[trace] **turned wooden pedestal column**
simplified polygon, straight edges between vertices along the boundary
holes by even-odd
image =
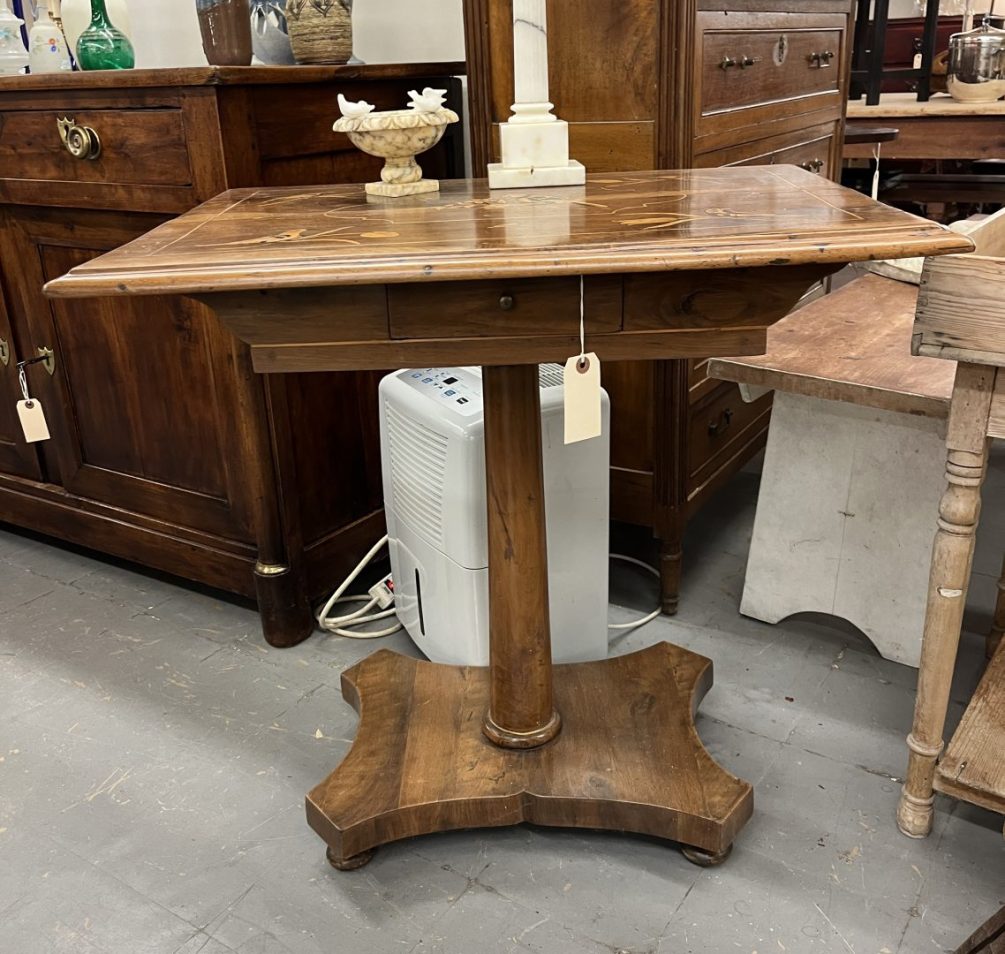
[[[537,365],[485,367],[483,373],[488,525],[491,694],[483,732],[493,743],[510,748],[532,748],[550,741],[560,731],[561,719],[554,707],[548,592],[547,551],[542,457],[540,396]]]

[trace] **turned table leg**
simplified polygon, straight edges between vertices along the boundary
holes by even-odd
[[[533,748],[552,740],[560,730],[561,720],[554,708],[548,592],[547,546],[545,523],[540,396],[537,365],[485,367],[483,371],[486,473],[487,481],[490,642],[490,704],[483,728],[486,736],[497,745],[510,748]]]
[[[943,734],[971,570],[988,449],[987,426],[995,376],[995,369],[961,363],[958,368],[947,434],[947,486],[941,500],[933,552],[914,721],[907,743],[910,751],[908,771],[898,808],[898,825],[903,833],[920,839],[931,832],[934,809],[934,780],[937,762],[944,745]]]

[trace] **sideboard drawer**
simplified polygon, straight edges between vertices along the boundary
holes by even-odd
[[[731,165],[765,165],[786,164],[795,165],[829,178],[832,173],[833,146],[836,130],[834,122],[821,126],[763,140],[716,150],[695,157],[695,167],[708,168]]]
[[[458,316],[465,320],[464,337],[489,337],[501,334],[536,336],[578,334],[580,318],[580,279],[563,277],[554,279],[522,279],[491,282],[464,282],[388,285],[388,306],[391,337],[399,339],[432,338],[443,337],[445,325],[456,330]],[[623,310],[621,277],[591,276],[585,280],[585,322],[587,335],[621,331]]]
[[[692,489],[703,484],[723,462],[731,457],[756,434],[767,426],[772,399],[770,393],[751,403],[744,402],[737,384],[720,382],[713,395],[690,410],[688,480]]]
[[[718,128],[716,118],[725,113],[757,113],[759,118],[768,119],[819,108],[823,100],[841,104],[843,63],[847,18],[840,15],[813,16],[802,14],[766,13],[732,14],[704,12],[698,15],[699,59],[697,74],[697,134],[701,136]],[[747,116],[744,121],[755,121],[754,116]]]
[[[0,179],[97,183],[109,185],[189,186],[193,180],[186,139],[182,109],[176,108],[130,109],[78,108],[69,105],[66,110],[38,109],[0,111]],[[80,127],[88,127],[100,143],[100,151],[94,158],[78,158],[71,154],[60,135],[59,121],[65,117]]]

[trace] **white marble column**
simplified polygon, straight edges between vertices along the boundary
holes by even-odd
[[[535,112],[542,114],[538,121],[546,120],[544,114],[553,119],[549,97],[547,22],[546,0],[513,0],[513,27],[515,102],[513,110],[516,115],[512,121],[518,121],[516,117],[529,115],[531,111],[526,108],[536,106]]]
[[[580,163],[569,159],[568,124],[555,117],[549,97],[547,24],[547,0],[513,0],[514,75],[514,102],[509,120],[500,127],[502,162],[489,165],[489,183],[491,188],[515,188],[539,186],[580,185],[585,182],[585,169]]]

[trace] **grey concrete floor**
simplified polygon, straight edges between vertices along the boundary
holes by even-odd
[[[849,626],[819,618],[795,618],[772,628],[737,615],[758,477],[747,471],[691,526],[681,612],[614,642],[616,653],[668,638],[714,658],[717,680],[700,713],[699,731],[715,758],[756,786],[756,811],[730,860],[717,870],[692,867],[670,846],[642,837],[524,828],[434,836],[387,847],[362,871],[340,875],[325,863],[322,844],[304,823],[303,795],[346,754],[357,720],[338,692],[339,674],[375,645],[317,635],[296,650],[271,650],[260,639],[254,610],[208,593],[0,529],[0,954],[141,954],[320,952],[375,954],[534,952],[581,954],[701,952],[879,954],[950,951],[1005,902],[1005,857],[998,816],[940,799],[932,838],[914,842],[896,832],[894,814],[913,704],[914,671],[882,660]],[[967,625],[974,634],[988,627],[1005,520],[1005,481],[996,473],[990,482]],[[621,620],[654,600],[654,581],[618,568],[613,583],[613,618]],[[952,703],[955,720],[979,673],[983,644],[968,634]],[[401,635],[382,643],[411,653]]]

